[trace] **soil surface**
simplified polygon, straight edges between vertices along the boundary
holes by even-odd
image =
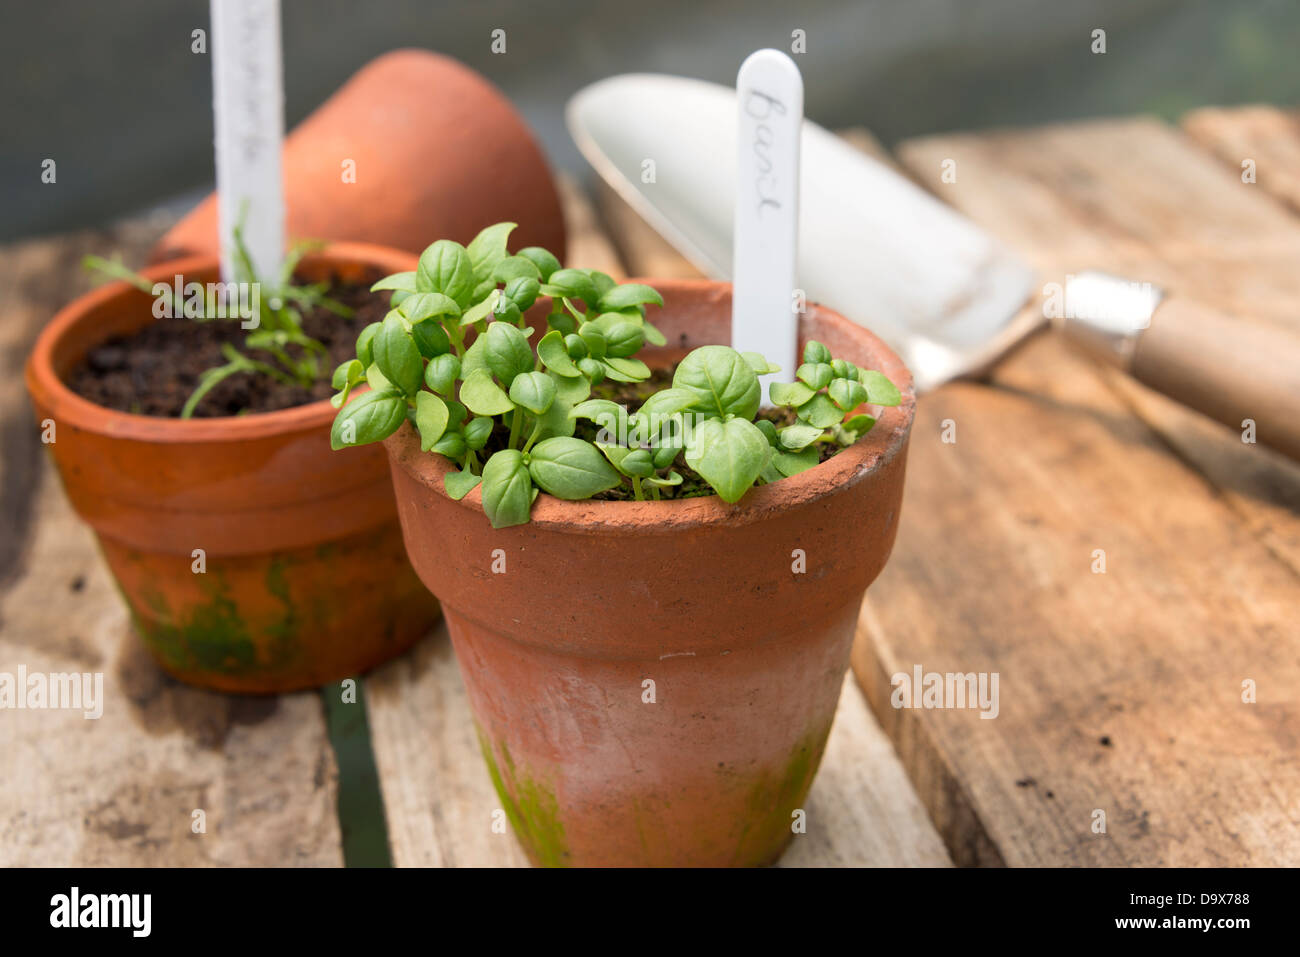
[[[111,338],[92,350],[73,371],[65,384],[78,395],[98,405],[123,412],[162,417],[178,417],[205,370],[226,364],[221,347],[230,343],[251,358],[276,364],[268,353],[241,348],[247,332],[236,319],[201,320],[175,318],[157,320],[131,335]],[[389,293],[370,293],[368,284],[342,283],[333,278],[328,297],[354,311],[347,319],[319,305],[302,315],[302,330],[325,347],[328,354],[320,357],[321,376],[311,387],[280,382],[267,375],[241,372],[223,380],[200,401],[193,414],[195,418],[220,417],[282,410],[331,397],[334,392],[329,379],[337,365],[355,357],[356,335],[369,323],[382,320],[388,311]]]

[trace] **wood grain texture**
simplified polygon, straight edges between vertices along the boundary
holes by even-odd
[[[1294,613],[1300,602],[1296,555],[1300,487],[1293,464],[1091,363],[1045,332],[1005,359],[986,384],[954,383],[919,401],[900,534],[891,563],[871,591],[854,650],[855,671],[958,864],[1300,864],[1300,767],[1280,756],[1294,752],[1300,707],[1300,662]],[[897,154],[917,179],[1032,260],[1049,282],[1091,266],[1162,284],[1227,310],[1292,327],[1299,299],[1293,262],[1300,224],[1266,193],[1250,189],[1176,131],[1153,121],[1136,119],[930,138],[901,144]],[[998,672],[1001,712],[991,721],[968,710],[897,709],[890,700],[890,677],[918,665],[933,672]],[[939,183],[939,163],[956,159],[957,184]],[[1243,682],[1256,682],[1257,702],[1243,702]],[[1092,830],[1099,810],[1107,815],[1105,834]],[[1105,552],[1106,573],[1094,573],[1098,549]],[[945,424],[955,427],[955,443],[942,441]]]
[[[137,264],[170,221],[143,218],[113,228],[15,243],[0,251],[0,442],[0,518],[4,523],[0,559],[0,673],[103,673],[103,717],[88,721],[79,710],[0,710],[0,866],[105,866],[342,864],[336,811],[337,773],[316,694],[260,699],[235,698],[189,689],[163,676],[128,626],[125,612],[88,530],[73,514],[46,459],[22,384],[21,366],[38,331],[59,307],[91,285],[79,264],[84,253],[120,254],[129,265]],[[193,811],[206,814],[206,833],[192,833]]]
[[[1247,171],[1242,165],[1253,159],[1255,182],[1259,188],[1287,204],[1292,211],[1300,212],[1300,115],[1270,105],[1225,108],[1205,108],[1192,111],[1182,118],[1181,125],[1185,132],[1202,147],[1218,158],[1240,178]]]

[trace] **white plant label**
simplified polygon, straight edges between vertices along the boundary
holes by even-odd
[[[777,374],[762,377],[765,392],[769,381],[793,381],[797,365],[798,316],[791,306],[795,280],[799,215],[800,139],[803,114],[803,87],[800,72],[790,57],[778,50],[764,49],[751,54],[743,63],[737,77],[738,111],[737,170],[734,228],[732,347],[740,351],[757,351],[782,370]]]
[[[211,31],[214,97],[215,162],[222,279],[234,282],[233,230],[240,225],[257,280],[277,276],[284,254],[284,213],[282,147],[284,135],[280,0],[211,0]]]

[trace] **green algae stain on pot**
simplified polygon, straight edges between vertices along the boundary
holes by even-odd
[[[157,591],[142,592],[140,597],[147,607],[147,614],[128,601],[136,626],[147,643],[170,669],[181,672],[198,671],[238,673],[250,670],[256,663],[256,648],[235,603],[219,584],[209,588],[209,601],[188,605],[183,615],[173,612],[162,593]]]
[[[283,664],[292,658],[298,639],[299,634],[303,627],[290,593],[287,571],[288,559],[276,555],[270,560],[266,576],[266,583],[269,593],[282,603],[285,609],[283,617],[270,623],[266,631],[274,643],[271,653],[272,660]]]
[[[254,619],[240,605],[221,570],[210,567],[202,583],[205,599],[173,608],[165,595],[157,589],[141,589],[134,598],[122,592],[138,632],[167,669],[178,674],[203,673],[240,676],[273,673],[285,670],[302,656],[301,636],[304,626],[290,596],[286,559],[271,559],[264,581],[267,593],[283,605],[283,610]]]
[[[490,741],[476,725],[481,750],[496,792],[503,804],[506,815],[517,835],[537,862],[546,867],[567,867],[569,862],[569,852],[554,790],[517,770],[504,741],[500,746],[503,764],[498,764]]]
[[[737,841],[736,863],[748,865],[773,863],[793,834],[793,815],[807,795],[819,765],[830,730],[829,723],[824,729],[807,735],[799,741],[780,770],[761,774],[753,784],[746,799],[746,822]]]

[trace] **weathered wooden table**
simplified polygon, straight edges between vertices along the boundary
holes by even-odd
[[[1300,467],[1081,359],[1045,331],[1001,362],[986,381],[948,384],[918,403],[902,524],[893,558],[865,603],[853,662],[830,743],[808,805],[808,833],[797,838],[782,864],[1300,864]],[[365,707],[393,863],[400,865],[522,865],[514,837],[491,830],[497,801],[477,751],[454,658],[442,627],[411,653],[365,677],[363,705],[332,700],[338,689],[266,699],[229,698],[180,686],[159,674],[132,633],[88,532],[70,512],[31,422],[19,371],[34,335],[53,311],[88,284],[76,265],[82,253],[119,251],[132,264],[168,223],[137,221],[112,229],[17,243],[0,252],[0,670],[104,671],[107,703],[98,722],[68,712],[0,711],[0,864],[342,864],[349,835],[378,824],[378,809],[357,806],[339,772],[364,777],[370,755],[334,754],[328,730]],[[1151,119],[1106,120],[1039,129],[933,137],[902,143],[891,158],[916,179],[1019,250],[1053,283],[1082,268],[1101,267],[1188,293],[1231,313],[1300,327],[1300,120],[1270,108],[1197,111],[1176,128]],[[624,274],[675,276],[693,271],[607,192],[596,210],[564,180],[573,262]],[[918,665],[935,672],[998,672],[999,717],[982,721],[975,710],[894,710],[889,679]],[[940,182],[941,162],[956,160],[957,183]],[[1242,161],[1254,160],[1255,183],[1242,182]],[[946,419],[955,425],[956,442],[942,441]]]

